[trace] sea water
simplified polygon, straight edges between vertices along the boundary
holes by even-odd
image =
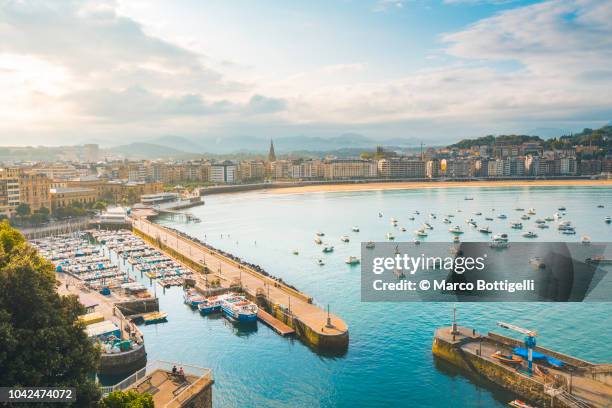
[[[184,232],[260,266],[313,297],[315,302],[343,318],[350,328],[350,343],[347,352],[339,356],[320,355],[296,339],[282,338],[263,324],[247,331],[237,328],[220,316],[205,317],[183,304],[181,288],[155,289],[160,299],[160,309],[169,313],[169,323],[141,327],[144,333],[149,360],[159,359],[212,368],[214,375],[214,404],[218,407],[373,407],[377,406],[478,407],[503,407],[516,396],[485,381],[470,376],[431,356],[434,328],[451,323],[453,305],[448,303],[361,303],[360,298],[360,268],[346,265],[344,261],[350,255],[359,256],[361,241],[384,241],[386,232],[392,232],[398,241],[413,241],[414,231],[427,221],[434,226],[425,242],[451,242],[448,226],[459,225],[466,232],[460,237],[464,241],[483,241],[491,238],[464,224],[466,219],[473,218],[481,225],[489,225],[494,233],[508,232],[511,242],[528,240],[521,233],[531,229],[539,235],[537,241],[579,241],[582,235],[589,235],[593,242],[612,240],[612,226],[604,223],[604,217],[612,214],[612,189],[605,187],[505,187],[500,188],[456,188],[291,194],[256,192],[205,197],[205,205],[190,209],[203,222],[184,224],[164,217],[157,222]],[[520,338],[495,326],[497,321],[506,321],[537,331],[540,345],[595,362],[612,362],[612,326],[609,322],[612,304],[460,303],[457,307],[459,324],[485,332],[492,330]],[[535,229],[535,219],[553,215],[562,206],[566,207],[564,220],[571,220],[577,231],[576,235],[561,235],[552,221],[549,229]],[[524,223],[524,230],[514,230],[508,225],[532,207],[538,212]],[[332,254],[323,254],[314,241],[316,231],[324,232],[323,241],[336,247]],[[455,214],[451,224],[443,224],[442,219],[448,214]],[[351,241],[343,244],[339,238],[346,233]],[[390,224],[390,217],[399,220],[397,229]],[[317,265],[317,259],[324,259],[325,266]],[[352,232],[352,226],[358,226],[361,232]],[[508,219],[496,218],[503,213]]]

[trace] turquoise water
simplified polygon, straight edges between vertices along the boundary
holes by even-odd
[[[361,241],[383,241],[387,232],[393,231],[398,240],[413,240],[415,231],[432,211],[438,216],[427,240],[449,242],[451,237],[441,215],[451,213],[456,215],[454,222],[466,230],[461,240],[483,240],[483,235],[466,227],[465,219],[474,218],[484,224],[484,215],[506,213],[509,219],[486,222],[496,232],[509,232],[511,241],[521,241],[520,232],[509,229],[509,221],[518,219],[522,213],[512,210],[517,206],[537,209],[537,215],[523,224],[539,234],[541,241],[578,241],[585,233],[595,241],[611,241],[612,227],[603,222],[604,217],[612,214],[612,190],[608,188],[563,187],[559,188],[484,188],[290,194],[251,193],[206,197],[206,205],[190,210],[203,221],[197,224],[180,224],[167,219],[159,221],[255,263],[314,297],[316,304],[328,305],[349,324],[350,344],[346,355],[332,357],[319,355],[297,340],[282,338],[261,323],[253,332],[239,331],[221,317],[203,317],[182,304],[181,289],[157,290],[162,310],[169,312],[169,323],[143,327],[149,358],[176,361],[212,368],[215,376],[214,400],[217,407],[307,407],[446,406],[502,407],[514,396],[498,388],[466,376],[447,365],[433,361],[430,349],[434,328],[451,323],[452,304],[435,303],[360,303],[360,269],[346,265],[343,260],[350,255],[359,255]],[[521,303],[479,304],[463,303],[458,305],[459,323],[483,331],[494,330],[496,321],[503,320],[539,331],[538,344],[597,362],[612,362],[612,327],[609,322],[612,304],[527,304]],[[547,230],[533,228],[535,218],[554,214],[561,205],[566,207],[567,216],[576,226],[577,236],[563,236],[554,227]],[[336,246],[335,253],[325,255],[313,241],[315,231],[326,232],[324,240]],[[389,221],[392,216],[408,229],[405,233],[393,228]],[[416,209],[422,213],[414,222],[407,219]],[[348,244],[338,240],[343,233],[352,237]],[[316,265],[317,258],[325,258],[326,266]],[[351,232],[353,224],[360,227],[360,233]],[[482,211],[482,217],[473,216],[474,211]],[[474,197],[474,201],[464,201],[466,195]],[[294,249],[299,249],[299,256],[291,254]]]

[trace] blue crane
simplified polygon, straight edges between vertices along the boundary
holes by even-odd
[[[521,333],[525,335],[524,342],[526,348],[528,352],[528,374],[531,376],[533,372],[532,366],[533,356],[533,350],[536,345],[536,340],[537,332],[527,329],[511,324],[502,322],[498,322],[497,325],[500,327],[511,330]]]

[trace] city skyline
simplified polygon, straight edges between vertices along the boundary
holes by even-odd
[[[398,1],[365,1],[312,2],[288,5],[187,1],[174,3],[123,1],[6,2],[0,9],[0,34],[4,40],[0,45],[0,85],[5,92],[0,97],[0,145],[53,145],[95,142],[108,146],[170,135],[224,139],[239,136],[274,138],[292,136],[330,137],[353,132],[372,138],[417,138],[432,146],[487,134],[569,131],[602,126],[612,119],[612,95],[600,91],[612,85],[611,3],[602,1],[500,1],[494,0]]]

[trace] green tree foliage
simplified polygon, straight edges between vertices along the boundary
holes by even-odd
[[[56,291],[56,281],[52,265],[40,257],[19,232],[4,221],[0,223],[0,385],[5,386],[67,386],[76,387],[77,401],[74,406],[84,407],[95,406],[100,396],[99,389],[91,377],[96,371],[99,358],[99,352],[88,339],[81,324],[76,322],[78,316],[84,313],[84,309],[75,296],[60,296]]]
[[[148,394],[140,394],[133,390],[126,391],[116,391],[111,393],[100,401],[100,408],[152,408],[154,407],[152,395]]]

